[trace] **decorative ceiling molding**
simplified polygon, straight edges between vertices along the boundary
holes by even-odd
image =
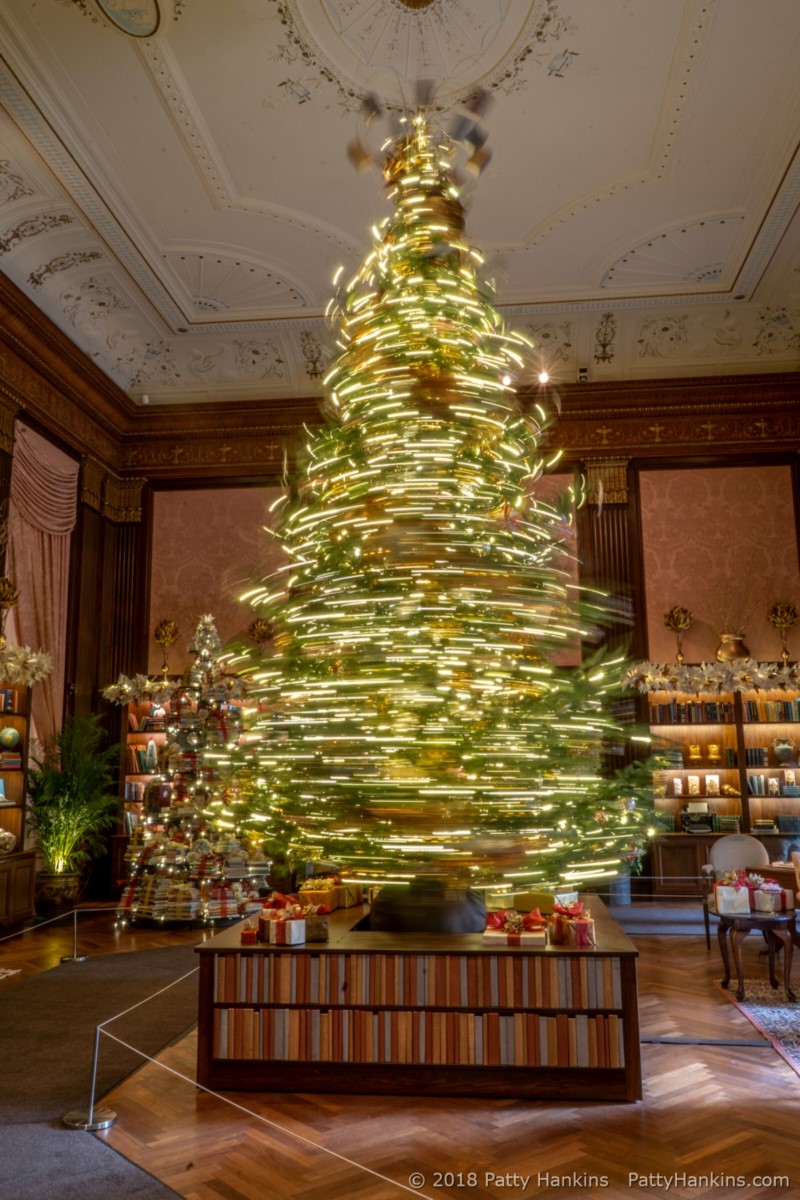
[[[645,185],[667,174],[688,113],[696,76],[704,55],[704,44],[713,26],[713,19],[719,0],[691,0],[686,6],[686,15],[665,87],[660,117],[647,163],[634,173],[576,197],[548,217],[546,221],[530,231],[521,241],[525,249],[530,250],[542,244],[556,229],[597,205],[608,201],[619,194]]]
[[[600,287],[640,292],[649,288],[666,289],[671,285],[719,284],[732,245],[738,235],[743,218],[743,214],[725,214],[684,222],[679,226],[642,239],[617,256],[601,278]]]
[[[504,0],[440,0],[427,4],[410,4],[401,0],[286,0],[274,0],[286,38],[279,51],[287,66],[298,59],[336,90],[345,108],[356,111],[366,93],[376,93],[385,107],[405,111],[414,105],[418,80],[436,80],[430,101],[434,110],[445,111],[470,94],[476,86],[510,93],[522,85],[524,66],[544,43],[557,42],[575,29],[562,0],[523,0],[509,6]]]
[[[325,222],[294,213],[268,202],[238,195],[226,170],[223,159],[201,117],[168,47],[149,41],[136,48],[167,107],[176,129],[190,154],[200,177],[218,208],[261,213],[278,222],[311,234],[335,245],[345,254],[357,256],[360,248],[356,242],[345,237],[342,232]]]
[[[283,312],[288,306],[299,309],[308,308],[308,302],[299,289],[287,278],[252,260],[247,260],[227,254],[184,249],[164,252],[163,259],[170,272],[186,293],[188,303],[194,306],[193,321],[203,322],[208,315],[232,312],[241,316],[249,309],[253,310],[254,319],[263,319],[274,307]]]

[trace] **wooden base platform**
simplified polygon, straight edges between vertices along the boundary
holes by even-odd
[[[641,1098],[636,965],[637,951],[598,899],[592,898],[597,947],[582,949],[565,946],[509,946],[486,942],[480,934],[461,935],[372,933],[353,929],[363,915],[360,907],[332,914],[328,944],[241,946],[240,926],[222,933],[197,948],[200,962],[197,1082],[215,1090],[438,1095],[630,1101]]]

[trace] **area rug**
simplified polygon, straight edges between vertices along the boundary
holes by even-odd
[[[3,1042],[0,1095],[0,1196],[21,1200],[38,1200],[47,1195],[63,1200],[166,1200],[176,1193],[117,1154],[94,1134],[66,1128],[60,1118],[70,1110],[86,1111],[88,1105],[95,1027],[117,1014],[126,1014],[108,1026],[110,1033],[151,1057],[186,1033],[197,1021],[197,958],[190,945],[171,948],[95,956],[82,963],[71,961],[20,981],[8,980],[0,991],[0,1038]],[[101,1036],[96,1098],[98,1106],[109,1091],[145,1061],[110,1038]]]
[[[782,984],[775,990],[766,979],[751,980],[747,979],[745,984],[746,992],[744,1001],[738,1001],[730,990],[721,988],[722,993],[735,1005],[762,1034],[795,1072],[800,1076],[800,1000],[793,1002],[787,1001]]]

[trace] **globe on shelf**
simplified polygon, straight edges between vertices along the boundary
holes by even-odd
[[[18,730],[12,726],[5,726],[0,729],[0,746],[6,749],[13,749],[19,744],[20,738],[20,734]]]

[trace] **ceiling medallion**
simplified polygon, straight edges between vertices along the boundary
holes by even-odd
[[[157,0],[139,0],[136,6],[126,3],[126,0],[96,0],[97,5],[112,24],[124,33],[132,37],[143,38],[152,36],[158,28],[160,21],[160,13]]]

